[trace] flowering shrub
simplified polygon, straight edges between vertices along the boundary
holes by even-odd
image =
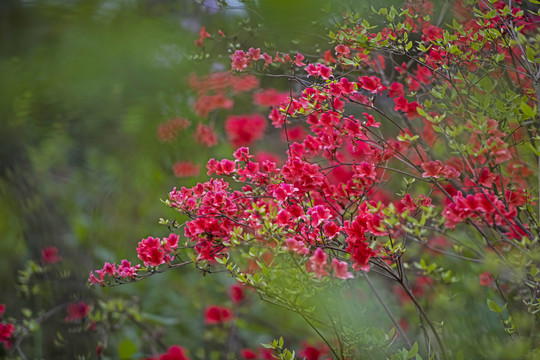
[[[460,12],[459,1],[448,26],[432,23],[433,7],[429,1],[408,1],[400,8],[373,9],[379,24],[373,26],[358,14],[347,14],[336,32],[329,33],[335,48],[318,56],[278,53],[274,57],[256,48],[234,49],[230,63],[233,73],[251,72],[271,76],[284,75],[292,86],[286,98],[270,91],[256,93],[255,105],[275,105],[267,115],[272,126],[286,139],[286,159],[282,165],[270,160],[257,161],[249,147],[239,147],[230,159],[211,159],[206,166],[210,180],[192,187],[173,188],[164,203],[181,214],[185,222],[162,220],[173,231],[184,229],[182,241],[174,232],[166,238],[149,237],[141,241],[136,251],[144,266],[134,266],[122,259],[123,272],[110,263],[90,275],[90,283],[105,285],[136,281],[167,270],[194,264],[204,272],[225,268],[238,282],[255,289],[263,300],[295,312],[322,338],[323,347],[308,347],[299,355],[311,360],[326,352],[336,359],[389,357],[393,359],[428,358],[449,359],[482,354],[474,339],[458,332],[459,320],[443,307],[467,294],[466,271],[475,272],[476,284],[487,287],[480,305],[500,322],[502,332],[488,332],[492,342],[503,341],[515,358],[534,358],[537,354],[540,283],[538,264],[538,193],[535,165],[540,157],[536,143],[539,138],[538,94],[540,90],[537,15],[517,5],[500,2],[471,2],[471,12]],[[192,78],[192,87],[200,89],[195,110],[203,117],[216,109],[231,109],[234,103],[224,95],[253,89],[259,81],[251,75],[237,77],[218,72],[202,79]],[[393,330],[360,327],[342,313],[348,301],[337,299],[356,289],[349,283],[363,283],[392,323]],[[250,145],[265,134],[266,123],[260,115],[232,116],[224,120],[227,137],[234,147]],[[204,314],[209,325],[233,319],[228,309],[212,305]],[[294,358],[281,341],[268,344],[278,358]],[[400,303],[389,306],[385,294],[396,293]],[[406,319],[393,315],[399,305]],[[199,43],[210,36],[204,28]]]

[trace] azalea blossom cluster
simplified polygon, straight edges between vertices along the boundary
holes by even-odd
[[[412,288],[404,276],[403,256],[410,240],[443,254],[481,264],[484,255],[475,249],[476,258],[464,256],[446,240],[437,242],[442,248],[429,246],[428,237],[443,237],[470,224],[484,242],[476,246],[504,257],[514,251],[529,251],[522,243],[532,242],[538,227],[530,210],[534,198],[527,186],[534,172],[527,169],[528,158],[519,151],[521,145],[538,137],[538,129],[530,126],[538,115],[532,79],[533,60],[529,60],[516,41],[508,41],[512,31],[492,31],[508,18],[523,25],[518,31],[529,31],[536,20],[520,11],[507,11],[503,2],[495,2],[489,15],[475,19],[464,16],[446,30],[429,22],[430,6],[419,7],[418,1],[409,1],[400,15],[403,22],[394,21],[398,13],[387,15],[388,25],[375,32],[365,23],[352,22],[331,36],[337,45],[319,58],[277,52],[273,57],[257,48],[237,49],[231,56],[232,73],[281,70],[290,73],[289,80],[295,84],[288,93],[272,90],[255,92],[255,106],[271,106],[266,119],[258,114],[227,115],[224,122],[226,136],[235,149],[232,159],[210,159],[205,166],[211,179],[191,187],[173,188],[165,203],[189,219],[179,227],[195,262],[206,264],[226,263],[238,248],[259,264],[244,272],[235,270],[236,277],[247,283],[245,274],[273,265],[274,256],[286,257],[314,282],[350,280],[375,267],[400,284],[401,295],[412,301],[425,318],[414,296],[422,294],[435,280],[426,275],[433,268],[419,272]],[[229,110],[234,104],[225,94],[251,90],[259,83],[253,76],[218,73],[190,80],[200,95],[194,110],[204,117],[216,109]],[[177,258],[179,236],[173,233],[163,239],[148,237],[140,242],[136,252],[148,270],[172,265]],[[255,157],[250,149],[270,131],[279,132],[286,143],[284,163]],[[109,263],[89,276],[92,283],[106,285],[105,276],[137,280],[140,269],[123,260],[122,270]],[[225,323],[233,318],[227,307],[211,306],[204,313],[207,324]],[[484,78],[493,93],[509,94],[521,104],[500,103],[478,85]],[[197,139],[200,143],[213,144],[213,130],[199,124]],[[484,272],[479,278],[482,285],[490,285],[495,280]],[[442,341],[431,323],[427,322],[443,353]],[[410,60],[401,64],[394,59],[396,54]],[[474,78],[479,71],[484,73],[481,79]]]
[[[232,56],[231,68],[235,71],[245,71],[259,61],[266,67],[276,62],[304,68],[306,79],[314,78],[319,80],[310,84],[298,79],[305,86],[300,95],[283,97],[279,105],[272,109],[268,117],[274,127],[288,132],[287,127],[298,123],[309,130],[306,135],[288,144],[288,157],[281,169],[272,161],[255,162],[248,148],[240,148],[234,154],[234,160],[210,160],[207,165],[208,175],[227,176],[246,184],[241,191],[235,190],[224,179],[214,179],[191,188],[174,189],[169,195],[168,205],[190,217],[184,228],[184,236],[193,243],[198,260],[213,260],[227,251],[231,245],[231,236],[240,229],[262,242],[274,239],[278,246],[304,257],[306,270],[319,278],[329,275],[329,270],[338,278],[347,279],[352,277],[345,260],[350,261],[353,270],[369,270],[371,259],[377,257],[377,237],[398,236],[401,229],[399,224],[387,225],[392,212],[411,213],[432,205],[432,200],[441,194],[447,203],[442,213],[449,228],[467,220],[483,221],[488,226],[508,226],[508,235],[514,238],[529,235],[526,225],[516,218],[517,208],[530,200],[521,190],[503,190],[514,201],[509,203],[493,192],[499,185],[494,182],[488,183],[479,177],[496,180],[488,168],[512,161],[519,162],[516,155],[504,140],[498,121],[488,118],[482,123],[468,125],[470,130],[467,140],[476,156],[441,160],[427,146],[434,143],[443,115],[433,111],[428,115],[414,97],[415,92],[441,79],[437,69],[459,59],[445,48],[443,29],[411,17],[412,32],[421,31],[424,45],[431,48],[412,71],[404,64],[395,67],[402,82],[387,83],[378,75],[360,75],[355,79],[335,73],[334,61],[347,70],[346,59],[366,60],[363,66],[367,70],[377,63],[383,70],[387,66],[383,59],[365,56],[364,47],[353,43],[354,34],[366,34],[382,49],[406,30],[387,28],[369,35],[362,26],[341,31],[338,35],[345,42],[335,47],[336,59],[326,56],[327,63],[305,63],[306,57],[299,53],[293,58],[287,54],[268,55],[253,47],[247,51],[237,50]],[[417,193],[415,202],[408,192],[396,201],[379,185],[389,180],[385,167],[391,161],[406,167],[412,176],[425,180],[431,186],[431,197]],[[234,146],[248,145],[262,137],[267,122],[259,115],[229,116],[224,123],[227,136]],[[225,73],[216,73],[202,79],[192,76],[190,85],[201,94],[216,93],[219,98],[229,86],[235,92],[248,90],[258,83],[251,75],[237,78]],[[150,237],[139,243],[138,253],[145,266],[158,266],[171,261],[174,257],[159,239]],[[480,37],[481,30],[492,25],[490,20],[469,25],[467,38],[458,32],[460,46],[467,46]],[[382,113],[374,101],[377,97],[393,99],[395,114],[386,114],[377,122],[374,115]],[[383,137],[377,132],[383,120],[399,128],[401,132],[394,138]],[[347,110],[351,105],[367,110],[360,118]],[[328,261],[327,256],[331,248],[339,249],[341,255]],[[472,64],[481,51],[472,49],[470,55]],[[421,133],[411,124],[420,122],[425,127]],[[116,272],[109,269],[100,273],[118,276]],[[467,194],[464,189],[471,189],[471,185],[479,191]],[[279,230],[277,234],[269,232],[274,224]],[[412,95],[405,97],[405,85]],[[402,128],[399,121],[410,125]],[[318,159],[326,159],[324,167]],[[494,46],[486,41],[484,46]],[[501,52],[510,50],[501,47]]]

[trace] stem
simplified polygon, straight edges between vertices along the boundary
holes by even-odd
[[[538,106],[537,106],[539,113],[540,111],[540,90],[539,79],[537,78],[535,79],[534,80],[534,87],[537,98],[537,102]],[[539,198],[538,211],[539,221],[540,219],[540,156],[537,156],[537,163],[538,167],[537,171],[538,183]],[[540,113],[538,119],[537,124],[540,124]]]
[[[308,318],[304,316],[301,311],[296,310],[296,311],[310,326],[326,344],[330,349],[334,356],[339,359],[340,358],[337,354],[334,349],[326,339],[319,331],[309,320]]]
[[[167,350],[167,346],[160,338],[160,337],[155,335],[153,330],[150,328],[145,324],[136,320],[135,317],[130,314],[128,314],[128,318],[138,327],[144,332],[148,334],[156,343],[161,349],[161,350],[165,351]]]
[[[529,337],[531,345],[531,349],[535,350],[535,342],[536,334],[537,318],[537,314],[533,312],[532,311],[532,316],[533,316],[531,328]],[[535,303],[537,299],[538,292],[535,288],[534,292],[533,297],[531,301],[531,307]]]
[[[340,354],[340,358],[343,359],[344,359],[343,353],[344,349],[343,343],[340,336],[335,324],[335,322],[330,313],[326,305],[324,305],[324,308],[331,323],[339,346]]]
[[[416,299],[411,291],[405,284],[403,281],[399,281],[400,285],[405,291],[409,297],[413,302],[416,308],[420,313],[430,328],[435,337],[440,349],[443,360],[447,360],[446,354],[446,350],[443,342],[441,338],[428,316],[423,309]]]
[[[368,273],[363,273],[364,277],[365,277],[366,281],[376,297],[379,302],[384,309],[388,316],[391,320],[409,347],[411,349],[412,345],[410,341],[402,327],[400,326],[398,321],[397,321],[384,301],[380,296],[376,289],[373,285],[367,274]]]
[[[142,275],[138,275],[134,278],[124,282],[125,281],[119,281],[116,283],[104,284],[100,286],[104,287],[111,287],[118,286],[122,285],[126,283],[131,283],[140,281],[144,279],[145,278],[152,276],[156,274],[161,273],[177,268],[193,263],[193,261],[185,261],[185,262],[169,265],[168,267],[156,270],[152,270]]]

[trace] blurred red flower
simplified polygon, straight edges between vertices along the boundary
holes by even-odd
[[[233,316],[231,309],[225,307],[212,305],[207,308],[205,312],[205,324],[218,324],[226,322],[232,320]]]
[[[42,260],[44,264],[52,264],[57,262],[61,260],[62,259],[58,254],[58,249],[55,247],[46,247],[42,249]]]

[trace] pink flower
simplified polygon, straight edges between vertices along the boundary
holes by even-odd
[[[334,273],[335,277],[342,279],[347,279],[354,278],[353,274],[349,272],[348,271],[348,265],[346,262],[337,260],[338,259],[334,258],[331,265],[334,270]]]
[[[207,38],[211,37],[211,35],[206,31],[205,27],[203,27],[200,29],[199,38],[195,41],[195,45],[199,47],[202,47],[204,44],[204,39]]]
[[[68,305],[67,310],[66,308],[67,315],[65,319],[63,319],[67,322],[73,322],[79,320],[81,320],[88,316],[89,313],[91,309],[91,305],[87,304],[83,301],[79,301],[79,302],[72,304]]]
[[[240,50],[236,50],[232,57],[231,56],[232,61],[231,65],[232,69],[238,71],[242,71],[247,68],[250,62],[250,60],[249,56],[244,53],[244,51]]]
[[[113,277],[115,276],[116,271],[116,267],[115,265],[108,262],[106,262],[102,270],[104,273],[109,275]]]
[[[351,54],[350,53],[350,48],[347,46],[343,44],[340,44],[335,47],[336,54],[345,55]]]
[[[306,255],[309,254],[309,249],[305,247],[305,244],[301,241],[294,239],[291,238],[286,240],[286,249],[297,253]]]
[[[259,60],[261,57],[262,59],[260,47],[256,49],[252,47],[248,50],[248,55],[250,56],[252,60]]]
[[[309,76],[319,77],[320,76],[325,79],[329,79],[332,75],[332,70],[331,68],[319,63],[315,64],[317,65],[311,64],[309,64],[305,69]]]
[[[234,104],[233,100],[229,98],[222,94],[218,94],[214,95],[203,95],[199,97],[194,105],[194,107],[196,114],[205,117],[211,112],[217,109],[231,109]]]
[[[423,29],[422,32],[426,39],[432,41],[438,40],[443,38],[444,30],[438,27],[433,25],[429,25],[429,26]]]
[[[330,209],[323,205],[318,205],[313,207],[312,207],[308,210],[307,215],[312,218],[311,219],[311,224],[313,227],[317,227],[322,223],[327,220],[331,219],[331,214]]]
[[[366,126],[368,127],[372,127],[379,128],[381,124],[378,122],[376,122],[373,116],[367,113],[362,113],[366,118]]]
[[[12,338],[15,331],[15,327],[14,325],[10,323],[4,324],[5,323],[0,323],[0,343],[4,343],[6,350],[10,348],[12,344]]]
[[[425,178],[430,177],[438,178],[442,169],[444,165],[439,161],[430,161],[425,163],[421,164],[422,169],[425,171],[421,176]]]
[[[166,122],[159,125],[157,131],[157,135],[158,139],[162,142],[171,142],[175,140],[180,130],[183,130],[190,126],[190,122],[187,119],[179,117],[169,119],[167,122]]]
[[[278,106],[285,100],[286,100],[289,95],[286,93],[279,93],[276,89],[270,88],[257,93],[253,94],[254,103],[259,106],[268,106],[273,107]]]
[[[311,256],[306,264],[306,271],[315,273],[315,276],[320,279],[324,277],[329,275],[327,271],[324,268],[326,265],[328,255],[320,248],[317,248],[314,252],[312,258]]]
[[[439,160],[431,161],[420,164],[425,173],[421,173],[423,178],[432,177],[437,178],[442,177],[448,179],[456,178],[460,176],[460,173],[454,168],[450,166],[445,165]]]
[[[248,161],[254,156],[249,154],[249,148],[245,147],[239,147],[233,154],[234,158],[238,161],[248,162]]]
[[[403,84],[402,84],[394,82],[390,85],[388,96],[391,97],[399,97],[404,95]]]
[[[97,272],[99,276],[100,274],[100,278],[96,277],[94,273],[92,272],[89,273],[88,283],[89,281],[90,283],[90,285],[99,284],[99,285],[103,285],[104,281],[104,273],[101,272],[101,270],[96,270],[96,274]]]
[[[485,271],[479,275],[479,282],[481,286],[491,287],[494,283],[494,281],[493,277],[491,273],[487,271]]]
[[[304,65],[306,64],[301,61],[305,58],[302,54],[298,53],[297,54],[295,58],[295,62],[294,60],[296,66],[300,67],[302,66],[306,66]]]
[[[380,92],[386,89],[386,87],[382,85],[379,78],[375,76],[362,76],[364,77],[359,77],[359,81],[358,83],[362,88],[371,92],[371,93],[375,93]]]
[[[396,111],[400,110],[404,111],[407,111],[409,103],[408,102],[404,97],[403,95],[400,96],[394,99],[395,106],[394,109]]]
[[[254,115],[232,115],[227,118],[225,124],[225,129],[228,138],[232,145],[236,147],[251,145],[253,142],[262,138],[267,125],[266,121],[259,113]]]
[[[207,126],[201,123],[198,124],[197,130],[194,136],[195,140],[199,143],[209,147],[215,146],[217,143],[217,136],[211,126]]]
[[[217,161],[214,159],[210,159],[208,162],[206,167],[208,171],[207,174],[209,176],[213,174],[220,175],[229,175],[233,172],[235,171],[236,165],[233,161],[226,159],[220,160],[222,161]]]
[[[130,262],[128,260],[124,259],[123,259],[120,266],[119,266],[117,270],[120,277],[131,277],[136,275],[137,271],[140,267],[140,265],[135,266],[137,267],[132,267]]]
[[[242,286],[238,284],[234,284],[229,287],[229,291],[228,291],[230,299],[236,305],[241,303],[245,298],[244,290]]]
[[[163,238],[162,242],[162,246],[163,250],[167,252],[171,252],[175,250],[178,246],[179,237],[176,233],[171,233],[167,238]]]
[[[140,259],[144,262],[145,266],[158,266],[165,263],[165,252],[161,250],[161,242],[159,238],[149,237],[145,239],[138,243],[137,251],[139,259]]]
[[[200,171],[200,166],[193,163],[189,161],[182,161],[184,162],[179,162],[175,163],[173,167],[173,171],[175,176],[180,178],[187,177],[193,177],[199,175]]]
[[[60,261],[62,259],[58,254],[58,249],[55,247],[46,247],[42,249],[42,260],[44,264],[53,264]]]

